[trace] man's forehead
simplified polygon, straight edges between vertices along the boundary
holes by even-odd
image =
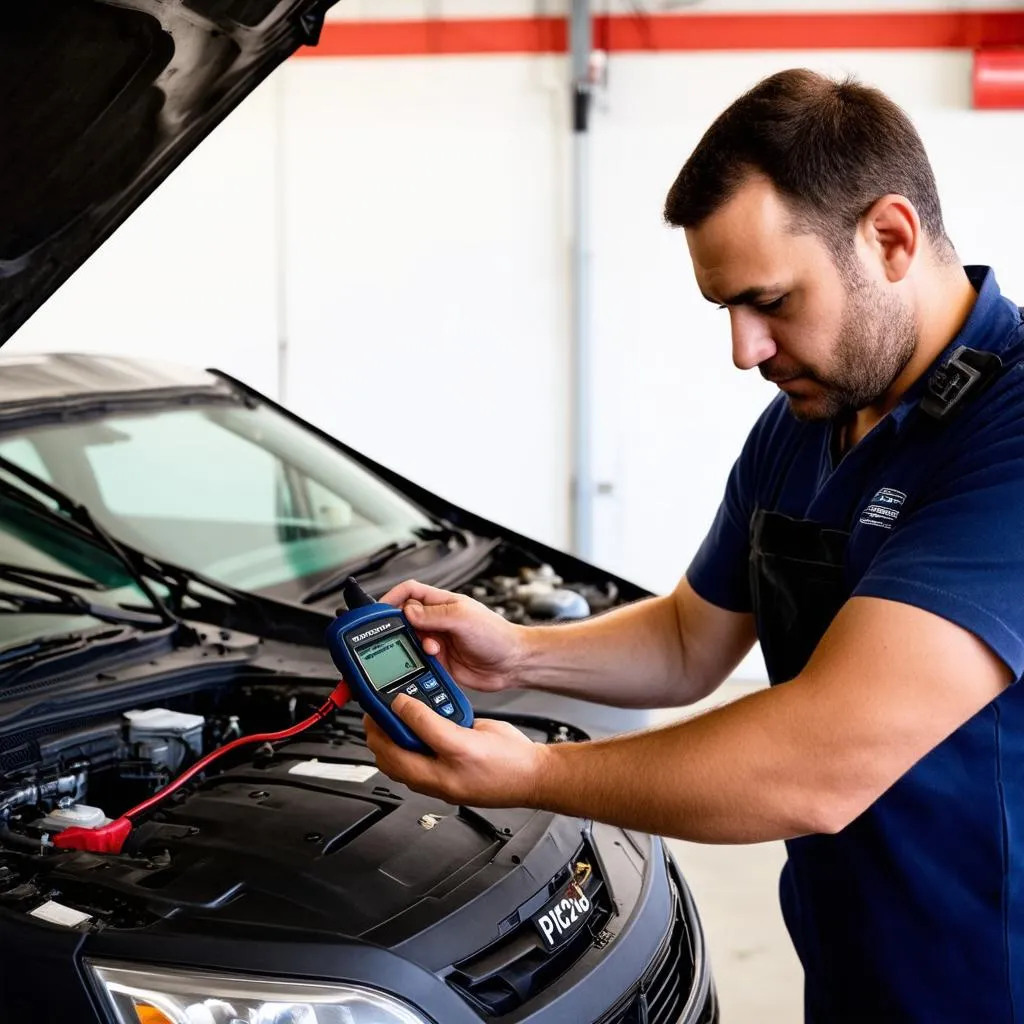
[[[686,237],[698,284],[705,294],[716,299],[758,288],[769,288],[779,283],[780,279],[793,276],[801,266],[823,249],[820,242],[811,235],[795,233],[793,214],[766,179],[756,178],[745,184],[724,204],[696,228],[686,228]]]

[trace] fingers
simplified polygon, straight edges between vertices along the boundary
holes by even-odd
[[[545,774],[544,745],[535,743],[509,723],[479,719],[472,729],[463,728],[438,715],[428,707],[403,695],[395,699],[392,708],[405,724],[433,749],[435,757],[410,752],[398,746],[371,720],[366,720],[367,743],[375,758],[378,769],[393,780],[421,793],[440,798],[452,804],[467,804],[492,807],[535,806],[539,780]]]
[[[403,607],[409,600],[414,600],[423,604],[442,603],[452,600],[456,596],[448,592],[419,582],[415,580],[407,580],[395,586],[380,598],[380,602],[392,605],[396,607]]]
[[[415,782],[417,788],[427,788],[431,780],[433,759],[418,753],[408,751],[394,743],[390,738],[371,717],[367,714],[364,718],[364,726],[366,733],[367,745],[374,756],[378,769],[390,778],[399,782]]]
[[[415,601],[417,608],[426,603],[450,601],[455,596],[445,591],[420,583],[415,580],[407,580],[395,586],[380,598],[380,602],[401,608]],[[438,638],[421,633],[420,639],[427,653],[435,658],[439,655],[442,648]]]
[[[460,620],[463,610],[460,596],[413,580],[409,580],[399,584],[380,598],[381,602],[401,608],[416,629],[428,654],[436,657],[442,649],[441,638],[429,635],[433,628],[440,632],[451,631],[454,622]]]
[[[405,603],[403,610],[408,619],[421,635],[433,632],[450,632],[463,622],[464,607],[455,595],[448,595],[444,603],[425,604],[414,598]]]
[[[391,704],[392,709],[417,737],[440,756],[449,756],[462,750],[465,738],[466,731],[420,702],[402,693]]]

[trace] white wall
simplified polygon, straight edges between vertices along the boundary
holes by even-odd
[[[73,349],[144,354],[226,369],[285,399],[300,413],[429,487],[500,522],[563,547],[569,540],[569,287],[567,67],[562,57],[481,57],[294,60],[258,90],[9,344],[12,350]],[[696,292],[682,237],[661,225],[663,195],[701,131],[723,106],[764,74],[797,64],[834,72],[850,71],[890,92],[915,118],[935,163],[951,235],[965,260],[994,263],[1005,291],[1024,301],[1024,265],[1016,242],[1024,218],[1019,182],[1024,149],[1024,113],[979,113],[969,110],[970,56],[965,52],[854,52],[613,54],[593,125],[595,468],[612,493],[597,500],[595,561],[660,591],[675,584],[710,522],[732,459],[772,388],[731,366],[727,324]],[[346,0],[335,17],[431,17],[565,12],[566,0]],[[1010,2],[914,3],[900,8],[1016,7]],[[762,4],[710,0],[700,10],[758,9]],[[866,4],[792,2],[790,9],[865,8]],[[278,329],[289,342],[284,377],[278,375]],[[274,224],[282,210],[285,245],[279,247]],[[764,672],[755,656],[743,671]]]
[[[460,504],[559,545],[567,542],[568,390],[565,200],[561,180],[566,100],[556,58],[468,58],[449,60],[297,61],[287,70],[289,400],[320,424]]]

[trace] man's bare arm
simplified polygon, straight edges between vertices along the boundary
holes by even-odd
[[[752,615],[727,611],[700,598],[684,578],[671,595],[648,599],[578,624],[533,627],[528,631],[526,653],[515,680],[521,686],[623,707],[666,707],[692,703],[712,692],[725,680],[755,642],[755,628]]]
[[[612,705],[628,707],[676,706],[694,702],[716,688],[747,653],[756,638],[752,615],[726,611],[700,598],[684,578],[671,595],[642,600],[578,623],[526,627],[513,625],[468,596],[450,593],[410,579],[391,590],[380,599],[402,608],[423,639],[427,652],[439,656],[459,684],[476,690],[491,691],[517,687],[533,688]]]
[[[395,708],[438,754],[433,758],[403,752],[368,722],[370,744],[385,774],[453,802],[495,806],[529,805],[684,839],[717,843],[759,842],[840,830],[863,812],[922,757],[1000,694],[1012,679],[1008,667],[975,636],[942,618],[912,606],[874,598],[854,598],[842,609],[806,668],[796,679],[669,727],[595,742],[544,746],[532,743],[505,723],[481,721],[473,730],[461,729],[413,701],[395,703]]]

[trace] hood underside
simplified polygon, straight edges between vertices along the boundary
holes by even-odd
[[[40,0],[8,6],[0,18],[0,105],[4,127],[4,158],[0,165],[0,346],[4,343],[100,245],[218,123],[300,45],[316,43],[325,12],[336,0]]]

